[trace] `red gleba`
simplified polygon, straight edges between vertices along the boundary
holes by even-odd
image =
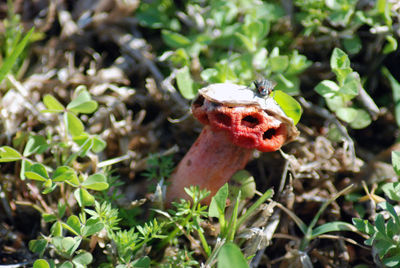
[[[171,201],[181,198],[190,198],[183,189],[192,185],[196,185],[203,189],[207,189],[212,192],[207,199],[203,200],[203,204],[208,204],[219,188],[225,184],[235,172],[244,168],[251,156],[254,149],[264,152],[277,151],[281,146],[297,137],[298,132],[291,119],[284,114],[272,97],[261,97],[254,91],[246,87],[233,84],[224,83],[222,84],[214,84],[199,90],[199,94],[192,105],[193,115],[205,126],[196,141],[179,164],[169,179],[169,184],[166,195],[166,204],[169,205]]]

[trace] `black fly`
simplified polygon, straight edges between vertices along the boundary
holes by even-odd
[[[277,83],[274,81],[266,79],[261,79],[263,80],[256,80],[253,82],[257,90],[261,96],[269,96],[272,92]]]

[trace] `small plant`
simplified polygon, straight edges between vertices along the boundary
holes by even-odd
[[[386,201],[378,203],[378,208],[382,209],[382,211],[376,215],[376,217],[372,223],[365,219],[353,218],[353,223],[359,231],[368,235],[370,237],[363,242],[374,249],[372,251],[375,262],[382,262],[376,265],[383,265],[386,267],[398,267],[400,264],[400,217],[398,212],[393,205]],[[381,187],[388,198],[393,201],[400,201],[400,182],[396,182],[392,183],[387,183]],[[397,175],[400,175],[400,152],[394,151],[392,154],[392,164]]]
[[[343,121],[349,124],[349,126],[355,129],[359,129],[368,126],[371,122],[371,117],[367,111],[358,107],[356,103],[353,102],[354,98],[360,94],[360,90],[363,90],[360,78],[357,72],[354,72],[350,65],[350,61],[346,53],[336,47],[333,51],[330,62],[332,70],[336,75],[337,83],[330,80],[325,80],[321,82],[315,87],[315,91],[319,94],[324,97],[327,105],[331,111],[335,112],[336,116]]]
[[[282,205],[277,203],[277,206],[287,213],[291,217],[303,234],[304,236],[301,240],[298,249],[298,253],[300,253],[296,256],[302,258],[301,262],[309,262],[311,265],[311,261],[306,253],[310,246],[312,241],[320,236],[330,232],[345,231],[357,232],[357,230],[352,224],[342,221],[336,221],[328,222],[317,227],[316,226],[318,220],[329,205],[333,202],[339,197],[347,192],[353,185],[350,185],[333,196],[322,205],[312,220],[308,225],[305,223],[296,215],[291,211]]]
[[[150,179],[165,180],[169,177],[172,172],[174,168],[174,164],[172,156],[160,156],[150,155],[148,159],[147,164],[148,168],[147,169],[142,175]]]
[[[19,15],[14,12],[12,0],[7,1],[8,14],[8,18],[4,20],[5,31],[4,36],[0,36],[0,48],[2,48],[0,52],[0,84],[9,72],[16,73],[20,66],[23,61],[21,57],[26,47],[33,41],[34,33],[34,28],[31,29],[24,35]]]

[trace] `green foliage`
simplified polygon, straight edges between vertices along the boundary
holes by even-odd
[[[196,95],[198,88],[194,86],[194,83],[190,75],[190,72],[188,66],[185,66],[178,70],[178,71],[176,75],[177,85],[179,90],[183,96],[187,99],[193,99]]]
[[[326,223],[319,226],[315,227],[319,219],[328,206],[339,197],[348,191],[352,186],[352,184],[344,189],[337,193],[323,204],[315,215],[311,222],[308,225],[305,223],[291,211],[284,207],[281,207],[293,220],[304,235],[303,239],[301,241],[299,249],[300,251],[304,251],[309,245],[312,240],[323,234],[331,232],[340,231],[350,231],[355,232],[357,231],[355,227],[349,223],[341,221],[335,221]]]
[[[295,50],[288,52],[281,52],[278,46],[267,49],[271,23],[276,22],[284,12],[279,5],[253,1],[226,2],[218,0],[205,5],[195,2],[189,2],[184,6],[189,15],[187,19],[198,26],[186,28],[174,23],[178,27],[171,27],[170,22],[178,22],[172,9],[171,1],[154,1],[147,4],[143,4],[138,13],[139,20],[142,24],[152,28],[163,28],[161,35],[164,43],[173,50],[163,51],[162,59],[169,60],[173,67],[177,69],[176,80],[178,88],[184,97],[190,99],[194,96],[201,84],[231,81],[241,84],[248,84],[257,77],[268,77],[278,82],[277,88],[292,95],[299,93],[299,82],[298,75],[310,65],[309,61]],[[189,71],[194,62],[200,64],[201,74],[195,80]],[[189,11],[196,10],[196,16]],[[206,23],[206,21],[214,21],[214,23]],[[246,11],[243,16],[242,10]]]
[[[69,134],[73,137],[75,142],[81,146],[80,156],[82,157],[91,149],[95,152],[101,151],[105,146],[105,142],[101,140],[98,136],[90,136],[88,133],[84,132],[84,125],[78,117],[79,114],[91,114],[96,110],[98,105],[97,102],[92,100],[90,94],[84,86],[78,86],[75,91],[74,97],[70,103],[65,107],[56,99],[53,96],[49,95],[44,96],[43,101],[47,109],[40,112],[45,113],[54,113],[56,114],[63,113],[64,125]]]
[[[21,20],[19,15],[14,12],[13,2],[10,0],[7,1],[7,18],[2,22],[5,27],[4,35],[0,35],[0,83],[5,78],[8,73],[16,73],[21,65],[25,57],[24,52],[27,46],[36,39],[38,39],[38,33],[35,37],[34,28],[30,29],[25,35],[23,30]]]
[[[120,230],[112,234],[112,240],[117,244],[118,259],[119,263],[124,264],[128,264],[135,260],[135,257],[135,253],[144,246],[150,243],[154,239],[160,239],[165,237],[160,235],[163,225],[158,223],[154,218],[153,222],[149,222],[143,226],[137,226],[137,229],[133,228],[129,230]],[[147,263],[147,259],[140,261]],[[138,259],[135,261],[139,261],[141,259]]]
[[[224,268],[222,267],[243,268],[249,267],[239,247],[235,244],[231,242],[228,242],[223,245],[220,250],[218,256],[218,263],[217,267]]]
[[[399,237],[400,227],[400,220],[398,215],[393,206],[387,202],[383,202],[378,204],[379,207],[388,213],[390,217],[386,221],[382,214],[377,215],[373,224],[369,223],[368,220],[353,218],[353,223],[358,230],[370,236],[364,243],[369,246],[372,246],[376,251],[379,258],[386,267],[397,267],[400,263],[400,241]]]
[[[18,34],[19,38],[15,40],[13,46],[9,55],[7,55],[0,68],[0,82],[4,79],[7,74],[11,71],[14,65],[25,48],[28,45],[29,41],[34,30],[33,28],[21,39],[23,40],[19,40],[21,34]]]
[[[302,113],[302,109],[300,105],[294,98],[280,90],[275,90],[273,93],[273,97],[274,99],[279,105],[287,116],[293,119],[293,123],[296,125],[299,121],[301,117]]]
[[[353,218],[353,223],[359,231],[369,236],[369,238],[363,242],[364,244],[372,247],[376,253],[379,259],[385,267],[398,267],[400,264],[400,218],[393,205],[388,202],[382,202],[377,205],[383,211],[377,215],[372,223],[365,219]],[[400,182],[395,182],[393,183],[387,183],[383,185],[382,189],[388,198],[394,201],[400,201]],[[396,151],[392,151],[392,164],[395,171],[398,176],[400,175],[400,152]]]
[[[33,265],[33,268],[50,268],[50,266],[46,260],[44,259],[39,259],[35,261]]]
[[[346,53],[336,47],[333,51],[330,62],[331,69],[336,75],[337,83],[328,79],[321,82],[315,87],[315,91],[325,99],[327,105],[331,111],[335,112],[337,117],[343,121],[349,124],[349,126],[355,129],[365,128],[372,122],[371,118],[369,114],[366,110],[359,108],[353,100],[359,95],[360,90],[362,90],[362,84],[358,73],[353,71],[353,70],[350,66],[350,61]]]
[[[174,163],[172,157],[173,156],[164,156],[160,157],[155,155],[150,155],[147,161],[147,166],[148,166],[147,170],[143,173],[143,176],[147,177],[149,179],[155,179],[159,180],[164,179],[164,180],[168,178],[172,172],[174,168]]]
[[[189,188],[185,188],[186,193],[190,196],[192,202],[183,199],[179,202],[173,202],[173,204],[176,208],[176,210],[168,210],[171,215],[171,224],[175,226],[176,225],[183,227],[185,231],[189,233],[195,230],[198,232],[204,232],[200,225],[201,220],[208,215],[207,211],[207,206],[201,205],[200,201],[207,197],[209,194],[209,192],[205,190],[201,190],[196,186],[190,186]],[[174,231],[170,234],[175,234],[182,231],[180,228],[176,227]],[[164,241],[170,241],[174,236],[169,235]]]
[[[361,9],[364,5],[358,5],[359,1],[355,0],[297,0],[293,2],[300,12],[296,13],[296,19],[304,27],[303,32],[305,36],[313,35],[318,36],[324,35],[333,43],[339,40],[348,54],[356,54],[360,52],[362,47],[361,41],[356,32],[363,26],[370,27],[370,33],[378,35],[384,35],[386,43],[380,42],[377,50],[384,54],[387,54],[397,49],[397,40],[393,37],[394,31],[392,24],[396,15],[393,9],[393,2],[385,0],[380,0],[374,1],[376,5]]]

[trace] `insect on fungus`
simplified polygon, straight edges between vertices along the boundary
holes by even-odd
[[[277,84],[275,81],[270,80],[266,79],[261,79],[263,80],[256,80],[253,82],[257,90],[261,96],[269,96],[272,92],[274,88]]]

